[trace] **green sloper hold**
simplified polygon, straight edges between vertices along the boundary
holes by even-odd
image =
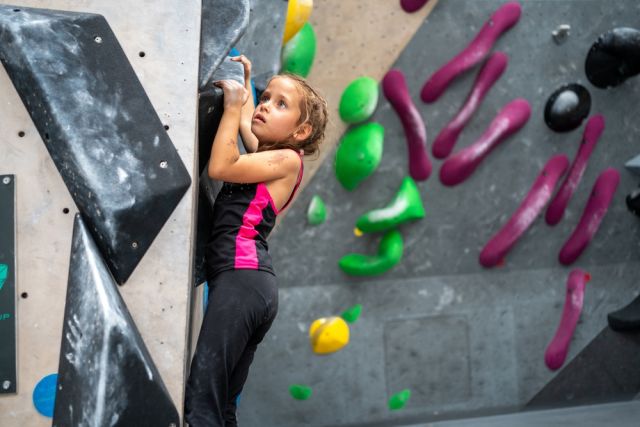
[[[372,78],[367,76],[363,76],[352,81],[345,89],[341,97],[339,107],[339,113],[342,120],[347,123],[357,123],[362,122],[370,118],[376,108],[378,100],[379,92],[378,83]]]
[[[344,188],[350,191],[354,189],[364,180],[374,172],[380,163],[383,151],[384,137],[384,127],[378,123],[370,122],[356,127],[345,133],[336,152],[335,165],[336,176],[338,180]]]
[[[5,264],[0,264],[0,289],[2,289],[7,278],[8,274],[8,266]]]
[[[289,386],[289,391],[291,395],[294,399],[301,400],[306,400],[311,397],[312,391],[311,387],[303,385],[296,384]]]
[[[310,225],[316,225],[322,223],[326,220],[326,207],[321,197],[317,195],[314,195],[310,203],[307,213],[307,218]]]
[[[282,55],[282,64],[281,71],[293,73],[302,77],[307,77],[312,67],[316,51],[316,37],[313,27],[307,22],[291,40],[283,46]]]
[[[415,182],[411,177],[407,176],[403,180],[399,189],[394,199],[386,207],[369,211],[360,217],[356,223],[356,227],[363,232],[376,232],[388,230],[406,222],[419,219],[425,217],[425,212],[420,192]]]
[[[378,254],[374,256],[353,253],[343,256],[339,261],[339,266],[345,273],[356,276],[368,276],[381,274],[389,270],[399,262],[403,253],[403,241],[401,233],[395,229],[389,231],[383,236],[378,249]]]
[[[409,389],[405,389],[400,392],[395,394],[389,399],[388,404],[390,410],[396,410],[401,409],[405,406],[411,395],[411,391]]]
[[[343,312],[341,316],[346,322],[350,323],[354,323],[358,319],[360,315],[362,310],[362,306],[360,304],[356,304],[358,305],[355,305]]]

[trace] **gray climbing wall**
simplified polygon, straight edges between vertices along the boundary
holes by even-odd
[[[32,392],[41,378],[58,370],[74,217],[77,210],[72,198],[4,68],[0,67],[0,130],[3,140],[0,146],[0,174],[14,174],[16,178],[16,274],[18,364],[17,393],[0,397],[0,426],[51,426],[51,419],[37,413],[32,402]],[[102,14],[108,22],[190,175],[194,177],[200,22],[200,2],[181,2],[173,0],[161,0],[152,4],[145,2],[99,1],[31,0],[16,2],[18,6],[56,9]],[[192,180],[191,185],[125,284],[118,289],[177,410],[182,413],[184,374],[188,356],[188,326],[191,290],[192,238],[194,227],[194,190],[196,183]]]
[[[334,178],[333,149],[271,239],[270,250],[280,282],[280,312],[269,335],[259,349],[239,406],[239,420],[245,424],[277,426],[386,425],[519,411],[558,374],[547,370],[542,357],[559,321],[564,302],[565,282],[570,270],[557,262],[557,253],[579,219],[595,178],[605,167],[614,166],[621,172],[621,182],[611,207],[594,241],[575,264],[593,275],[586,289],[584,309],[565,366],[606,327],[606,313],[624,305],[638,294],[640,222],[625,210],[624,197],[638,182],[623,166],[637,151],[637,101],[640,90],[640,80],[634,79],[615,89],[604,92],[590,85],[582,70],[587,51],[598,35],[615,26],[639,26],[640,5],[632,0],[602,2],[595,0],[524,1],[521,21],[493,48],[509,54],[509,66],[459,139],[455,150],[473,143],[504,104],[517,97],[525,97],[532,105],[532,118],[522,130],[493,152],[468,181],[454,188],[443,188],[436,176],[442,161],[434,161],[434,173],[428,181],[419,183],[427,214],[425,220],[400,227],[405,241],[405,256],[397,267],[380,277],[354,278],[344,275],[336,265],[340,257],[349,252],[375,253],[380,235],[354,237],[353,226],[363,212],[389,203],[407,172],[407,153],[400,121],[383,97],[372,119],[386,128],[384,154],[379,169],[357,190],[347,193]],[[567,134],[556,134],[547,129],[542,118],[546,99],[558,86],[573,82],[584,84],[592,94],[592,113],[603,113],[607,126],[561,224],[551,229],[540,217],[507,257],[505,266],[487,271],[476,261],[481,248],[513,213],[547,159],[558,152],[574,158],[584,127]],[[393,65],[405,73],[408,86],[426,123],[430,143],[465,100],[479,66],[462,77],[434,104],[424,105],[417,96],[424,80],[470,42],[492,11],[504,2],[496,0],[452,0],[440,2]],[[338,314],[355,303],[363,304],[363,315],[351,328],[351,343],[336,355],[314,356],[308,342],[308,327],[315,318]],[[306,225],[306,209],[313,194],[319,194],[328,205],[328,222],[316,227]],[[403,388],[413,389],[412,399],[402,411],[389,412],[386,399]],[[313,386],[313,396],[308,401],[294,401],[287,391],[293,382]],[[558,47],[550,35],[559,24],[572,25],[568,41]],[[616,400],[615,390],[606,399]]]

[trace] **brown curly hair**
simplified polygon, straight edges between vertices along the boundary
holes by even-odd
[[[323,142],[325,129],[328,119],[327,103],[323,96],[316,91],[304,78],[290,73],[283,73],[272,76],[269,82],[274,78],[281,77],[285,77],[293,80],[301,91],[303,96],[300,105],[301,116],[297,124],[301,125],[307,121],[310,125],[312,130],[308,138],[299,142],[294,141],[290,138],[284,141],[267,142],[258,146],[258,152],[276,149],[289,148],[299,151],[300,149],[304,149],[304,155],[308,155],[319,153],[319,145]]]

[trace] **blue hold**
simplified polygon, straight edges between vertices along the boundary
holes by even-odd
[[[40,414],[47,417],[52,418],[54,411],[56,390],[58,374],[57,373],[53,373],[42,378],[34,388],[32,399],[35,407]]]

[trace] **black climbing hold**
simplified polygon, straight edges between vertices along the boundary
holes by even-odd
[[[633,213],[638,216],[640,216],[640,189],[636,189],[626,196],[626,204],[628,209]]]
[[[78,213],[75,217],[58,373],[58,380],[53,421],[53,427],[88,425],[151,426],[162,426],[179,425],[178,413],[129,312],[119,293],[115,282],[101,256],[81,217]]]
[[[585,71],[588,79],[595,87],[604,88],[617,86],[629,78],[640,73],[640,31],[632,28],[620,27],[609,31],[601,35],[589,50],[585,64]]]
[[[609,326],[616,331],[635,331],[640,330],[640,294],[633,301],[626,306],[616,311],[609,313],[607,317]]]
[[[23,8],[17,14],[9,6],[0,6],[0,58],[29,113],[79,210],[82,214],[117,282],[121,284],[127,280],[188,188],[191,182],[189,175],[134,71],[104,17],[94,14]]]
[[[555,91],[548,99],[545,107],[544,118],[548,127],[557,132],[566,132],[577,128],[588,115],[591,107],[591,97],[587,89],[580,84],[572,83],[561,87]]]

